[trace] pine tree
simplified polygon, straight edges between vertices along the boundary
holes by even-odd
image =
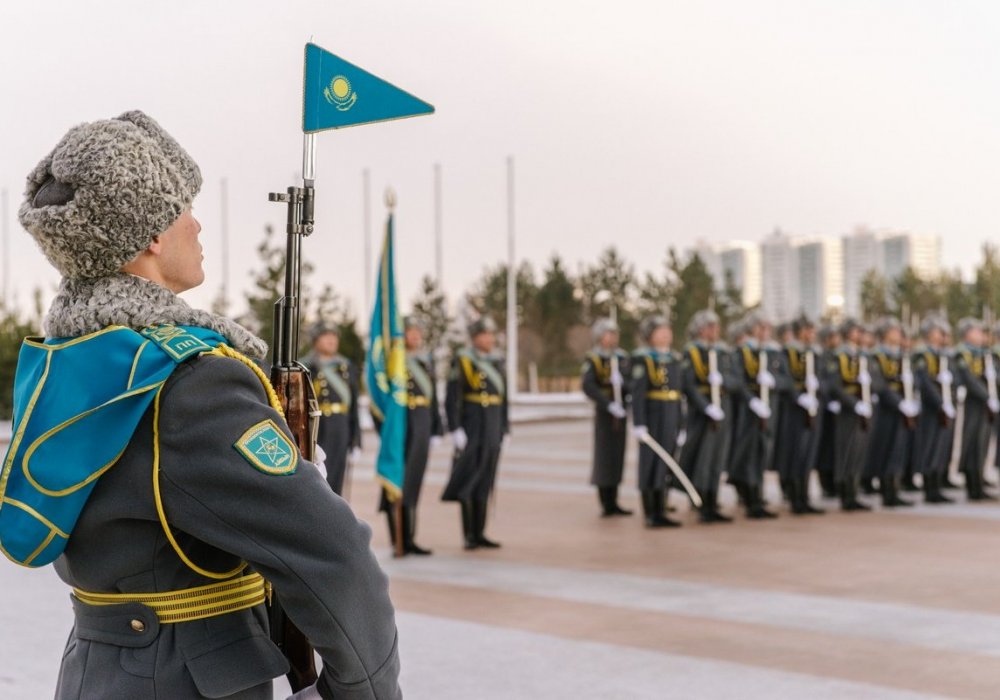
[[[452,320],[448,313],[447,300],[445,295],[434,278],[429,275],[425,275],[422,280],[420,290],[412,305],[412,314],[422,322],[425,327],[425,344],[429,351],[435,351],[442,343]]]

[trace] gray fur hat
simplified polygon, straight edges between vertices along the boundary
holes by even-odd
[[[968,332],[974,329],[978,329],[983,330],[984,327],[982,321],[973,317],[966,317],[959,320],[957,324],[957,331],[959,338],[964,338]]]
[[[403,317],[403,326],[404,330],[414,328],[426,333],[426,324],[420,317],[411,314]]]
[[[468,326],[468,333],[471,339],[483,333],[497,333],[497,325],[490,316],[482,316]]]
[[[322,336],[329,333],[340,337],[340,330],[336,324],[330,323],[323,321],[319,321],[309,327],[309,334],[310,340],[313,344]]]
[[[671,328],[671,324],[668,318],[663,315],[655,315],[645,318],[640,325],[640,335],[645,342],[649,342],[650,338],[657,329],[662,327]]]
[[[191,204],[202,184],[200,169],[184,149],[150,117],[139,111],[129,111],[116,118],[74,126],[29,175],[24,200],[19,211],[19,221],[34,238],[51,264],[67,279],[95,279],[114,274],[150,245],[154,237],[168,229]]]
[[[945,334],[951,334],[951,327],[947,320],[940,316],[933,315],[925,318],[921,325],[920,332],[925,339],[932,331],[937,330]]]
[[[902,332],[902,326],[900,321],[892,317],[883,317],[875,324],[875,335],[880,341],[884,339],[889,332],[894,329]]]
[[[688,325],[688,331],[689,337],[694,338],[708,325],[720,325],[720,318],[712,309],[705,309],[695,313]]]
[[[611,332],[616,333],[620,331],[618,324],[609,318],[601,318],[594,322],[591,329],[593,342],[598,342],[607,333]]]

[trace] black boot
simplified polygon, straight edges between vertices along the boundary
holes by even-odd
[[[717,491],[711,491],[704,494],[702,501],[702,506],[700,519],[702,523],[732,523],[732,518],[721,513],[718,508],[717,501]]]
[[[469,550],[473,550],[479,548],[475,533],[474,507],[472,501],[460,501],[461,508],[463,532],[464,538],[464,549]]]
[[[860,482],[861,486],[861,490],[864,494],[869,495],[874,495],[879,492],[876,490],[873,477],[865,477]]]
[[[789,502],[791,512],[796,515],[802,515],[807,513],[806,506],[807,505],[802,482],[797,479],[790,481],[789,490]]]
[[[766,509],[760,486],[747,487],[747,496],[748,500],[747,509],[747,517],[750,519],[770,519],[777,518],[778,515]]]
[[[809,495],[809,476],[807,474],[804,480],[800,481],[800,497],[803,510],[806,515],[817,515],[826,513],[824,509],[813,506],[810,502]]]
[[[884,477],[881,481],[882,506],[887,508],[906,507],[914,506],[912,502],[900,498],[898,494],[898,483],[896,478],[890,477]]]
[[[952,499],[944,495],[941,490],[942,479],[942,475],[937,473],[924,475],[925,487],[925,502],[931,504],[938,504],[953,503]]]
[[[634,512],[620,506],[617,500],[618,496],[618,487],[609,487],[611,508],[611,515],[618,516],[631,516]]]
[[[849,504],[848,510],[853,512],[862,511],[869,511],[873,508],[858,500],[858,483],[853,481],[848,481],[847,485]]]
[[[415,543],[414,538],[416,517],[414,508],[403,506],[403,520],[404,553],[424,556],[432,554],[432,551],[421,547]]]
[[[832,473],[824,471],[820,471],[819,474],[822,490],[825,497],[830,498],[836,498],[839,494],[839,486],[834,481]]]
[[[500,543],[491,540],[485,537],[484,533],[487,517],[487,512],[488,500],[479,500],[474,502],[475,526],[475,540],[478,546],[491,549],[501,548]]]
[[[909,492],[913,493],[922,490],[916,484],[913,477],[913,473],[907,473],[901,481],[901,485],[900,489],[905,492]]]
[[[390,503],[386,507],[385,511],[388,527],[390,541],[395,551],[396,539],[396,527],[395,508],[394,504]]]
[[[666,492],[663,490],[647,490],[642,492],[646,527],[651,528],[680,527],[681,523],[671,519],[665,515],[666,507]]]
[[[607,487],[598,487],[598,496],[602,511],[601,517],[611,517],[615,515],[615,489]]]
[[[952,489],[952,490],[961,488],[958,484],[954,483],[951,479],[950,472],[946,470],[944,474],[941,475],[940,482],[940,488],[943,489]]]

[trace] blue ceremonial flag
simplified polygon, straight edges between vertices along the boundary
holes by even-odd
[[[303,121],[303,131],[307,133],[433,113],[434,107],[372,74],[311,43],[305,46]]]
[[[390,501],[396,501],[401,494],[405,467],[405,448],[407,417],[407,388],[406,361],[403,326],[399,311],[395,282],[393,217],[390,210],[387,224],[371,321],[367,359],[367,381],[372,413],[382,424],[380,435],[381,443],[376,466],[376,473],[388,493]]]

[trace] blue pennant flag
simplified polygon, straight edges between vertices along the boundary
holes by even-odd
[[[311,43],[305,46],[303,131],[307,133],[434,113],[434,107],[368,72]]]
[[[398,306],[395,282],[393,217],[391,211],[387,223],[371,322],[367,358],[367,381],[373,415],[381,424],[380,437],[381,443],[376,466],[376,473],[388,493],[390,500],[394,502],[401,496],[405,465],[405,448],[407,417],[407,376],[403,326]]]

